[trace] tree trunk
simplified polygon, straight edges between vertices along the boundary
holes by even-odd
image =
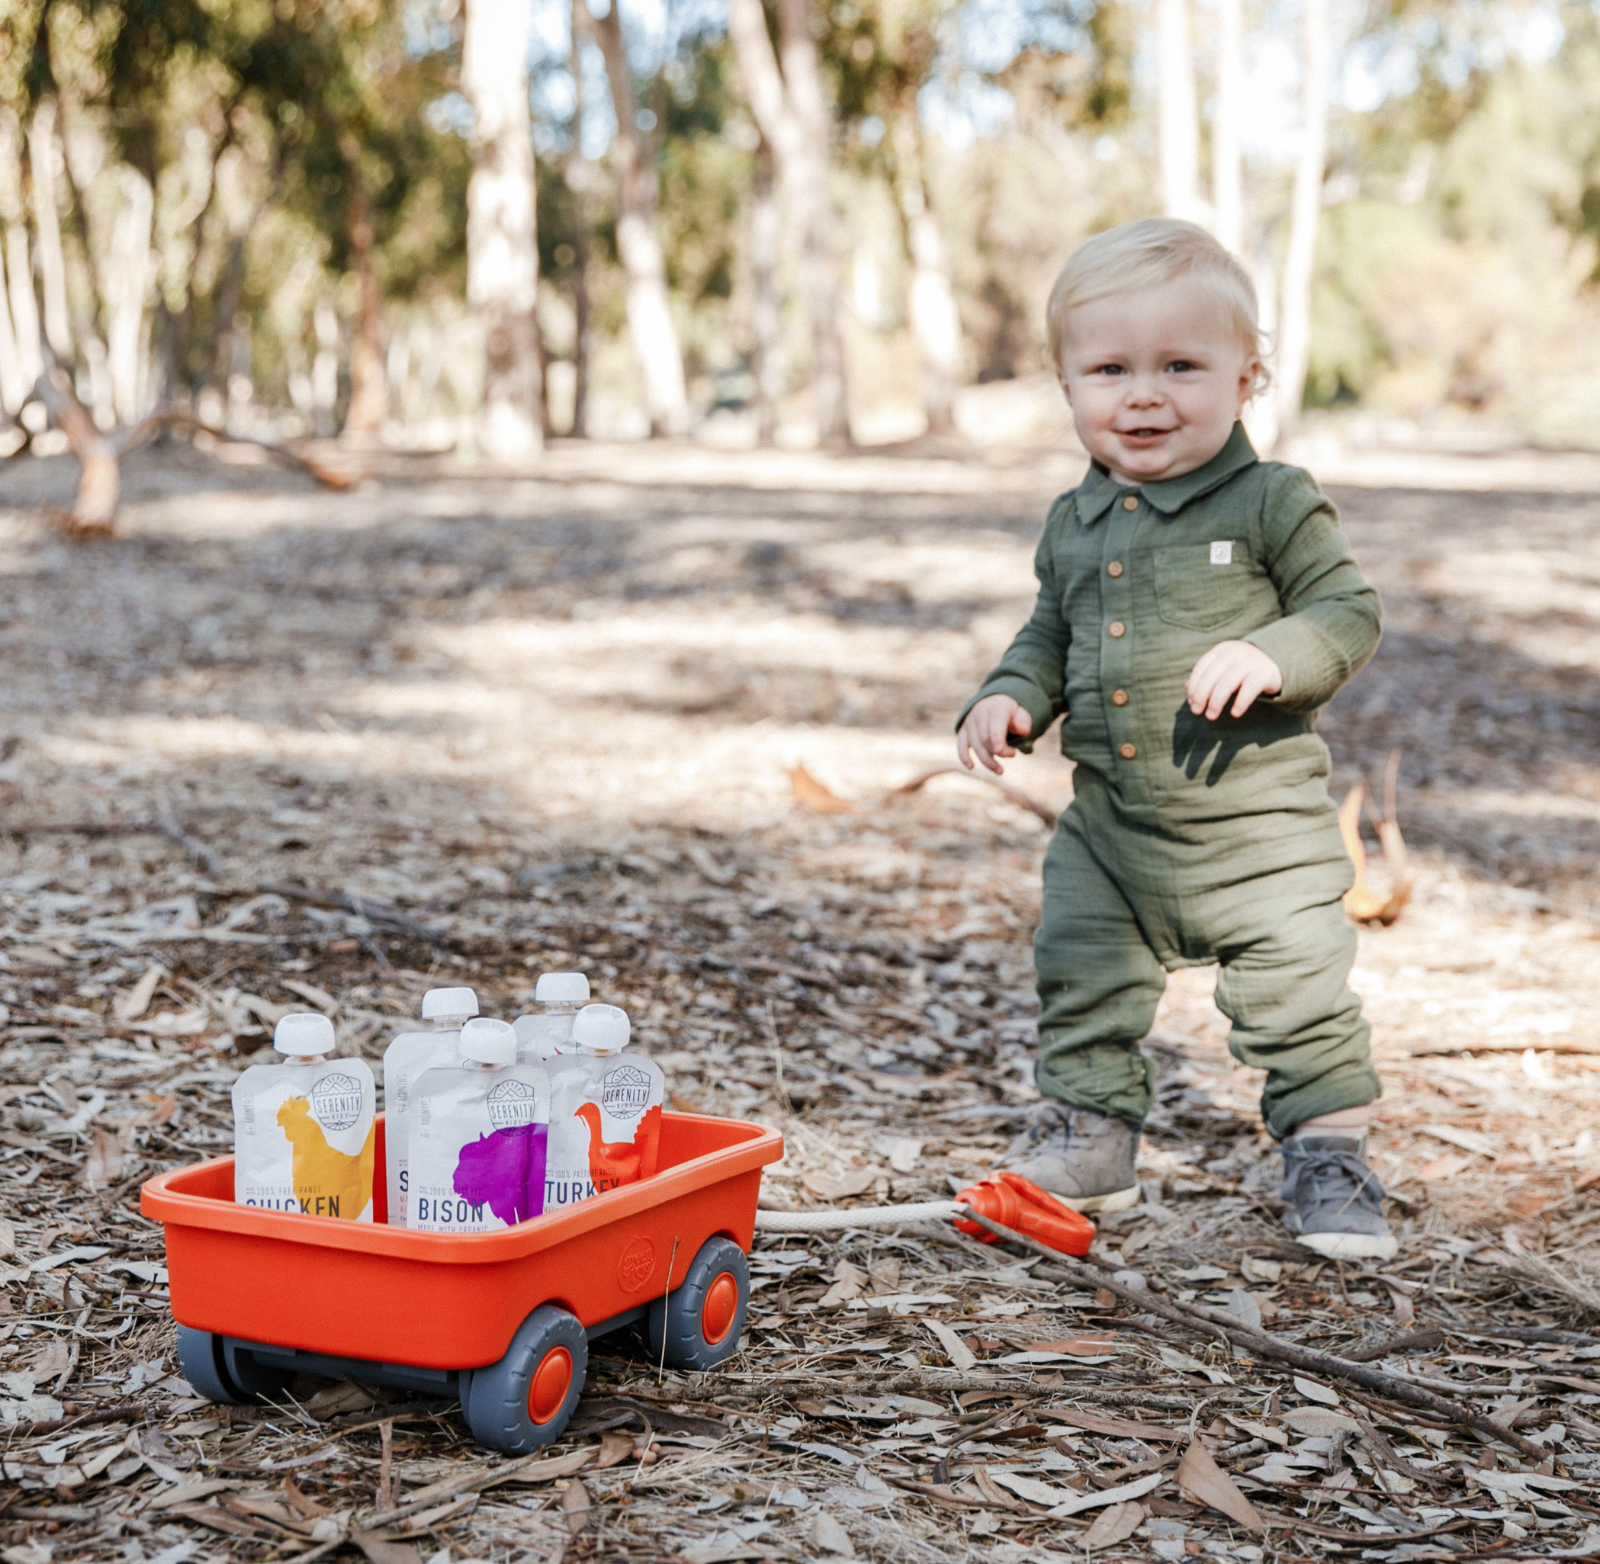
[[[481,433],[484,448],[493,456],[524,457],[542,449],[539,356],[535,317],[537,286],[536,206],[527,63],[531,29],[529,0],[466,0],[461,85],[475,112],[467,218],[468,303],[481,319],[485,334],[485,370]]]
[[[1308,368],[1312,291],[1326,154],[1330,45],[1327,0],[1305,0],[1304,24],[1303,137],[1294,180],[1290,235],[1284,264],[1281,297],[1281,329],[1277,371],[1277,405],[1280,434],[1290,433],[1301,415]]]
[[[897,125],[896,175],[911,267],[909,311],[922,362],[924,403],[929,432],[942,433],[953,428],[953,400],[960,369],[961,328],[940,227],[929,203],[923,173],[921,135],[914,100]]]
[[[829,445],[850,444],[845,353],[840,322],[840,271],[835,216],[829,184],[829,152],[832,122],[823,91],[812,27],[811,0],[778,0],[783,73],[801,130],[796,178],[806,219],[802,267],[812,326],[812,369],[813,397],[820,441]]]
[[[11,307],[6,286],[3,247],[0,247],[0,411],[14,419],[27,400],[33,381],[27,376],[23,356],[13,327]]]
[[[730,32],[756,124],[772,150],[792,226],[801,243],[801,270],[811,334],[811,383],[819,439],[825,443],[849,443],[849,433],[844,354],[839,322],[839,275],[832,204],[827,181],[828,120],[809,25],[809,0],[783,0],[780,14],[784,69],[781,74],[768,32],[762,0],[729,0]]]
[[[388,414],[389,393],[382,349],[382,301],[374,265],[375,239],[369,199],[359,167],[360,142],[348,129],[340,134],[339,146],[345,169],[345,217],[351,264],[358,285],[358,311],[350,349],[350,401],[345,428],[357,433],[374,434],[380,430]]]
[[[5,231],[8,289],[13,327],[22,371],[31,388],[44,369],[40,323],[32,276],[31,259],[27,231],[22,222],[7,222]]]
[[[575,321],[573,410],[570,433],[573,438],[586,438],[590,348],[589,219],[588,197],[593,181],[593,170],[582,148],[582,133],[587,110],[582,54],[590,16],[585,0],[572,0],[570,68],[574,83],[573,142],[566,162],[565,177],[573,202],[574,252],[573,304]]]
[[[154,195],[146,178],[131,167],[120,169],[123,199],[112,227],[107,263],[102,273],[107,342],[106,352],[112,402],[118,421],[131,425],[147,411],[144,404],[146,349],[146,292],[152,263],[151,242]]]
[[[63,368],[53,365],[40,375],[33,392],[44,402],[54,422],[65,434],[81,469],[72,506],[63,519],[68,531],[90,534],[111,532],[120,500],[120,473],[116,448],[80,404],[72,388],[70,377]]]
[[[611,0],[606,15],[593,23],[604,58],[618,128],[611,155],[620,198],[616,241],[627,281],[627,309],[630,328],[641,367],[652,435],[683,434],[689,425],[681,350],[669,307],[665,267],[658,227],[658,170],[653,149],[637,125],[638,112],[621,24],[618,0]]]
[[[1192,221],[1199,215],[1198,186],[1198,122],[1190,37],[1188,0],[1158,0],[1158,53],[1160,164],[1165,214]]]
[[[764,136],[758,149],[752,195],[750,245],[752,298],[751,329],[753,342],[752,367],[756,385],[757,443],[770,446],[776,439],[779,410],[784,389],[785,371],[782,308],[777,279],[782,225],[771,146]]]
[[[65,266],[56,193],[56,101],[45,98],[37,106],[29,134],[29,156],[35,229],[38,238],[40,271],[44,303],[44,332],[51,351],[63,365],[73,362],[73,344],[68,315]]]
[[[1212,131],[1213,194],[1215,213],[1215,232],[1219,242],[1235,254],[1242,253],[1243,210],[1242,205],[1241,127],[1243,111],[1242,0],[1218,0],[1217,86]]]

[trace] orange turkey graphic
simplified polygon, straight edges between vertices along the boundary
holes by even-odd
[[[309,1100],[303,1097],[289,1097],[281,1106],[276,1119],[292,1146],[292,1181],[302,1213],[356,1219],[370,1202],[375,1156],[375,1125],[370,1129],[361,1151],[353,1156],[328,1145],[322,1128],[311,1115]]]
[[[609,1143],[602,1140],[601,1109],[595,1102],[583,1102],[575,1111],[575,1116],[582,1119],[589,1129],[589,1162],[590,1178],[597,1194],[652,1176],[655,1171],[661,1109],[659,1105],[650,1107],[641,1117],[631,1140]]]

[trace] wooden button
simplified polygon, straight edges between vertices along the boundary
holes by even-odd
[[[1120,748],[1119,752],[1122,758],[1129,760],[1135,758],[1137,753],[1136,746],[1131,743],[1124,743]]]
[[[1109,635],[1113,638],[1122,638],[1126,632],[1126,627],[1124,623],[1120,621],[1113,621],[1108,628]]]
[[[1128,495],[1123,498],[1122,503],[1122,508],[1126,511],[1135,511],[1138,507],[1138,499],[1132,495]]]
[[[1122,689],[1117,689],[1113,691],[1111,698],[1113,705],[1120,707],[1125,706],[1128,702],[1129,697],[1126,691]]]
[[[1124,567],[1121,561],[1113,561],[1108,564],[1107,569],[1108,575],[1114,578],[1120,578],[1124,572]]]

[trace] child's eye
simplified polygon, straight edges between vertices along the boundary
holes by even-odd
[[[1104,364],[1097,367],[1093,373],[1115,377],[1124,373],[1123,366],[1116,364]]]
[[[1168,366],[1169,372],[1178,373],[1185,373],[1194,371],[1198,366],[1191,361],[1179,359],[1171,362]]]

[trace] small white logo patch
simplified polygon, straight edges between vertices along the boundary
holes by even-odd
[[[1233,544],[1231,540],[1224,541],[1213,541],[1210,545],[1210,564],[1215,565],[1231,565],[1232,559]]]

